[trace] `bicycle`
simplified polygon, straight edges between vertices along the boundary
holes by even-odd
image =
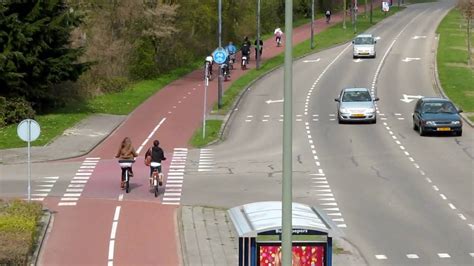
[[[131,168],[135,160],[118,160],[119,164],[122,169],[122,174],[121,179],[123,183],[124,181],[124,188],[127,194],[128,192],[129,194],[129,188],[130,188],[129,184]]]
[[[159,193],[159,186],[162,186],[162,174],[160,170],[161,166],[161,163],[155,162],[151,162],[150,165],[152,168],[153,169],[152,176],[150,179],[150,187],[153,187],[155,197],[157,197]]]
[[[205,78],[209,79],[207,80],[212,80],[212,66],[210,62],[208,61],[206,61],[205,66],[204,72]]]

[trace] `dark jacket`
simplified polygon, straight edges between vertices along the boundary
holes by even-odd
[[[151,162],[156,162],[161,163],[162,160],[166,160],[166,158],[164,156],[164,152],[161,147],[156,147],[154,146],[147,151],[145,155],[145,159],[148,155],[151,155],[152,158]]]

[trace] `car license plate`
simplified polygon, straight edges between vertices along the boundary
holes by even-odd
[[[369,55],[369,53],[367,52],[361,52],[360,55]]]
[[[437,128],[437,131],[451,131],[451,128],[447,127],[440,127],[442,128]]]
[[[354,114],[351,116],[355,117],[359,117],[357,118],[361,117],[365,117],[365,115],[363,114]]]

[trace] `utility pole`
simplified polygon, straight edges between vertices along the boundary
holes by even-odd
[[[346,0],[343,0],[343,29],[346,29],[346,5],[347,7],[346,3]]]
[[[257,49],[256,54],[257,59],[256,62],[256,69],[259,69],[260,67],[260,48],[261,50],[260,43],[260,0],[257,0],[257,43],[256,47]]]
[[[373,0],[370,0],[370,24],[373,24]]]
[[[311,35],[310,48],[313,49],[314,47],[314,0],[312,0],[311,15]]]
[[[222,4],[221,0],[219,0],[218,3],[218,47],[222,47]],[[223,80],[222,71],[220,65],[218,67],[219,76],[218,74],[218,109],[222,108],[222,102]]]
[[[284,63],[284,98],[283,111],[284,115],[283,128],[283,162],[282,201],[282,265],[288,266],[292,264],[292,116],[292,66],[293,62],[292,53],[292,44],[293,0],[285,0],[285,29],[286,33]]]

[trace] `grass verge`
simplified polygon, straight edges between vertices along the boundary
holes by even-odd
[[[0,200],[0,265],[27,265],[29,257],[32,253],[37,234],[38,223],[42,214],[42,206],[38,203],[30,203],[18,200],[7,202]]]
[[[191,140],[190,141],[190,145],[197,148],[203,147],[212,141],[217,139],[219,136],[219,132],[223,121],[221,120],[206,120],[206,125],[205,138],[203,138],[203,128],[201,127],[195,131]]]
[[[357,32],[354,32],[350,23],[346,24],[347,28],[343,30],[342,23],[335,24],[315,36],[315,49],[310,49],[310,39],[307,40],[297,45],[293,49],[293,57],[296,58],[323,50],[336,45],[344,43],[352,39],[356,35],[365,31],[373,25],[370,24],[369,17],[361,15],[358,20],[357,27]],[[240,93],[254,81],[258,78],[272,70],[282,65],[284,61],[284,54],[282,53],[264,62],[259,70],[255,69],[248,70],[246,74],[235,80],[229,88],[225,92],[222,99],[223,104],[221,109],[217,109],[217,102],[213,108],[213,113],[222,115],[227,113],[230,109]],[[374,9],[373,16],[373,20],[374,24],[388,17],[388,16],[378,9]],[[392,15],[404,9],[403,7],[399,9],[397,8],[391,9],[388,15]],[[213,139],[209,139],[209,143],[215,140]]]
[[[439,78],[444,91],[449,98],[458,106],[462,108],[465,112],[474,113],[474,67],[467,65],[468,58],[467,45],[467,36],[466,21],[457,9],[453,9],[447,15],[440,24],[437,31],[440,35],[437,57],[437,63]],[[472,34],[471,43],[474,43],[474,34]],[[473,121],[474,116],[469,116],[469,120]]]

